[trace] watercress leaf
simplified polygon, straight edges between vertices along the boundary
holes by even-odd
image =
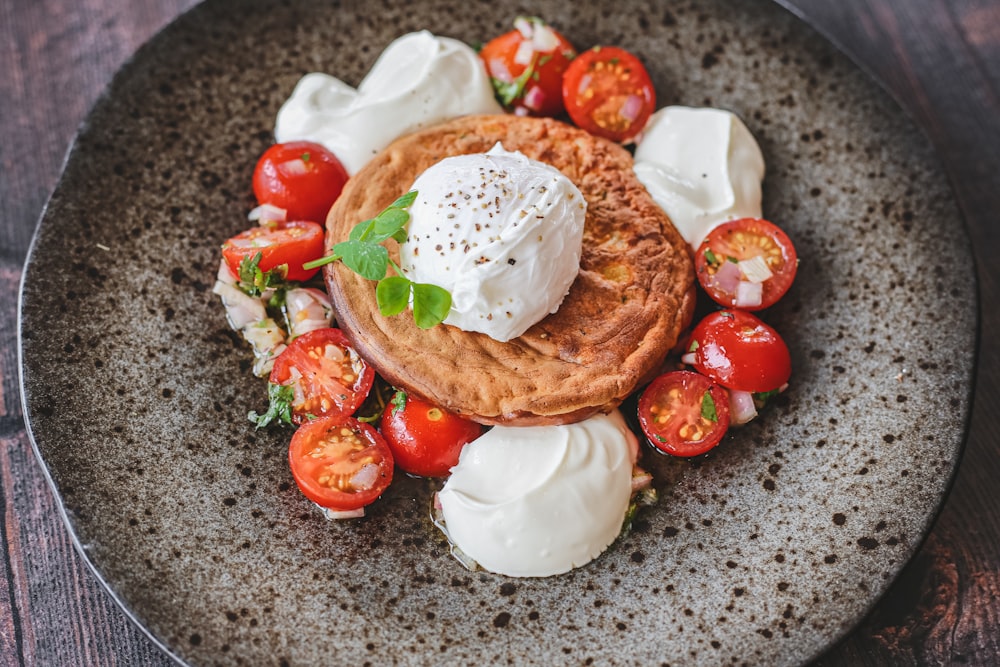
[[[412,190],[398,198],[389,208],[392,209],[394,208],[403,209],[407,208],[413,204],[418,194],[416,190]]]
[[[414,283],[412,287],[413,295],[413,313],[415,322],[421,329],[428,329],[442,322],[447,316],[451,307],[451,296],[448,291],[436,285],[419,283]]]
[[[351,230],[349,234],[349,239],[356,241],[366,240],[366,237],[370,234],[374,227],[375,223],[375,219],[368,219],[356,224]]]
[[[380,280],[385,277],[388,267],[388,251],[382,246],[355,240],[350,240],[339,243],[334,246],[334,253],[340,256],[343,263],[350,269],[367,280]]]
[[[392,235],[392,238],[397,241],[397,243],[401,244],[406,242],[408,237],[407,231],[405,229],[401,229]]]
[[[398,276],[390,276],[378,281],[376,288],[376,299],[380,312],[385,316],[391,316],[399,314],[408,307],[410,291],[412,283],[408,279]]]
[[[404,210],[396,208],[391,208],[382,212],[375,218],[372,233],[365,240],[372,243],[379,243],[393,236],[405,226],[410,217],[408,212]]]

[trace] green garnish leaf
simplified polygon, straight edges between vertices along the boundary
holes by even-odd
[[[290,385],[282,385],[268,382],[268,388],[269,408],[262,416],[254,411],[248,412],[248,419],[255,424],[258,429],[267,426],[276,420],[291,425],[292,421],[292,402],[294,398],[294,388]]]
[[[363,278],[377,282],[376,297],[380,312],[386,317],[400,314],[412,301],[414,320],[420,328],[430,328],[443,321],[451,308],[451,294],[439,286],[415,284],[402,275],[402,271],[390,258],[387,249],[380,244],[391,238],[402,244],[407,240],[406,226],[411,216],[406,209],[412,205],[418,195],[417,191],[411,191],[398,198],[374,218],[360,222],[351,229],[347,240],[336,244],[332,249],[332,254],[303,265],[307,270],[338,261]],[[397,275],[387,276],[390,264]]]
[[[718,421],[717,411],[715,402],[709,391],[706,391],[703,396],[701,407],[701,417],[714,423]]]
[[[692,340],[689,346],[688,351],[690,353],[695,352],[700,346],[699,342],[696,340]]]
[[[376,287],[376,299],[380,312],[385,316],[394,316],[406,309],[409,304],[412,282],[406,278],[399,276],[388,276],[379,281]]]
[[[392,406],[392,414],[395,414],[405,409],[407,397],[406,393],[401,390],[397,390],[393,396],[390,402]]]
[[[300,157],[300,159],[304,162],[309,162],[310,158],[310,154],[308,151],[303,153]]]
[[[440,323],[446,318],[451,307],[451,295],[447,290],[432,284],[412,283],[413,301],[413,313],[415,322],[419,328],[428,329]]]
[[[267,289],[282,289],[288,287],[288,283],[286,279],[287,271],[287,265],[284,264],[266,271],[262,271],[259,266],[262,256],[262,252],[257,252],[252,256],[243,258],[238,268],[237,286],[240,290],[252,297],[260,297]]]
[[[333,249],[335,255],[339,256],[342,262],[353,271],[367,280],[380,280],[386,275],[389,260],[386,248],[378,244],[355,240],[350,240],[336,244]]]
[[[720,263],[717,257],[710,248],[706,248],[704,252],[704,256],[709,264],[714,267],[719,265]]]
[[[756,392],[752,393],[752,398],[756,409],[761,410],[767,405],[772,398],[780,393],[780,390],[776,389],[766,392]]]

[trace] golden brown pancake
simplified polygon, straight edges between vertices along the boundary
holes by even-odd
[[[428,330],[418,329],[408,311],[393,317],[381,316],[375,300],[375,286],[338,263],[326,266],[325,276],[338,322],[358,351],[390,383],[435,404],[485,424],[533,425],[571,423],[614,407],[655,374],[691,318],[695,297],[692,261],[688,246],[634,175],[632,156],[622,147],[555,120],[500,115],[463,117],[397,139],[350,179],[327,219],[328,246],[346,239],[353,225],[375,216],[406,191],[424,170],[447,156],[488,151],[495,143],[556,167],[576,184],[588,202],[579,275],[557,312],[541,320],[520,337],[506,343],[443,324]],[[398,263],[398,246],[392,239],[385,244]]]

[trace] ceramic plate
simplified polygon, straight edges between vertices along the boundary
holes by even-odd
[[[926,140],[887,96],[813,31],[777,5],[760,1],[649,2],[624,0],[600,9],[552,1],[482,4],[449,0],[375,0],[362,4],[302,0],[209,0],[175,22],[136,54],[96,105],[78,138],[38,229],[25,272],[21,313],[23,387],[30,432],[84,556],[129,614],[179,661],[194,665],[441,664],[798,664],[816,656],[847,632],[873,604],[919,545],[943,500],[959,458],[969,411],[976,308],[971,252],[956,205]],[[661,501],[641,513],[632,533],[591,564],[564,576],[522,580],[463,570],[429,520],[430,483],[404,478],[360,522],[327,522],[301,497],[286,467],[287,431],[254,431],[245,414],[264,400],[264,386],[248,373],[249,351],[230,330],[212,290],[220,242],[247,226],[252,166],[270,142],[275,113],[303,72],[325,70],[356,84],[391,39],[421,27],[474,43],[498,34],[523,12],[546,17],[582,48],[599,42],[626,46],[648,62],[661,104],[714,105],[738,112],[759,139],[768,163],[764,214],[783,225],[797,245],[801,266],[794,290],[765,317],[787,338],[795,363],[792,387],[761,419],[737,431],[708,459],[690,463],[645,453],[644,464],[654,471]]]

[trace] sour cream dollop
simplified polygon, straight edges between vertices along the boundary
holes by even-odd
[[[670,106],[653,113],[635,150],[635,173],[656,201],[670,216],[675,226],[688,243],[696,248],[713,228],[726,221],[746,217],[762,217],[761,200],[762,196],[761,185],[765,172],[764,159],[756,140],[741,119],[731,112],[719,109]]]
[[[638,441],[627,427],[619,411],[570,425],[538,427],[496,427],[465,447],[439,497],[447,534],[452,543],[486,570],[510,576],[529,577],[557,575],[583,565],[600,555],[618,536],[630,502],[632,469],[637,455]]]
[[[579,273],[586,202],[578,188],[556,168],[495,145],[488,153],[449,157],[428,168],[411,186],[419,194],[409,210],[408,239],[400,248],[400,266],[410,281],[435,284],[451,292],[452,308],[444,322],[467,331],[481,332],[503,343],[517,337],[547,315],[556,311]]]
[[[303,76],[277,115],[275,137],[279,143],[297,140],[307,140],[321,144],[334,153],[352,176],[379,151],[399,136],[425,126],[463,115],[478,113],[502,113],[483,63],[475,51],[460,41],[421,31],[400,36],[385,49],[357,89],[325,73],[310,73]]]

